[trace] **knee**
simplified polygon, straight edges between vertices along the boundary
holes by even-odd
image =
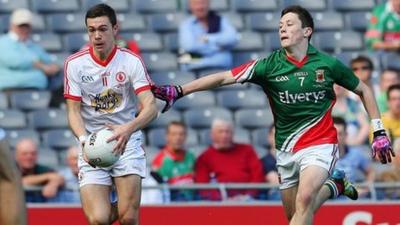
[[[100,215],[100,214],[98,215],[89,215],[88,217],[88,221],[90,225],[108,225],[110,224],[110,220],[109,216],[105,215]]]
[[[313,200],[314,196],[312,193],[308,192],[299,192],[296,197],[296,210],[300,208],[304,208],[302,209],[308,208],[311,204]]]

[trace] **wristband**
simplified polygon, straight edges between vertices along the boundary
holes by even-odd
[[[80,135],[78,139],[80,143],[84,143],[86,141],[87,137],[86,135],[81,135],[81,137]]]
[[[372,127],[374,132],[380,130],[384,130],[383,124],[381,120],[382,119],[372,119],[371,121]]]

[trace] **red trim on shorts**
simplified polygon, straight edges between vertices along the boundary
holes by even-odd
[[[79,101],[80,102],[82,98],[79,96],[75,96],[67,94],[64,94],[64,98],[66,99],[70,99],[75,101]]]
[[[137,96],[140,92],[144,91],[152,89],[151,88],[151,86],[150,85],[147,85],[143,86],[137,89],[134,90],[136,91],[134,91]]]
[[[102,61],[95,56],[93,47],[91,45],[89,48],[89,52],[92,59],[98,64],[104,67],[108,65],[108,64],[112,59],[116,53],[117,49],[117,46],[115,45],[106,60]]]
[[[299,68],[300,68],[307,62],[308,58],[307,54],[301,61],[298,61],[294,58],[288,55],[286,55],[287,60]]]

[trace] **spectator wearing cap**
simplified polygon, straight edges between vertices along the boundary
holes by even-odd
[[[32,28],[33,15],[28,9],[17,9],[11,14],[9,31],[7,34],[0,36],[0,48],[2,52],[0,55],[0,90],[33,88],[34,89],[45,89],[49,87],[49,78],[54,77],[59,73],[60,69],[57,65],[51,62],[50,56],[42,47],[35,43],[30,39]],[[55,85],[54,89],[62,85]]]

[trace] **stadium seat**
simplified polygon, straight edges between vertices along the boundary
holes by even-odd
[[[49,13],[68,12],[76,11],[80,10],[80,8],[78,0],[32,0],[32,10],[36,11],[40,13]]]
[[[263,92],[251,89],[249,90],[223,90],[218,92],[216,96],[218,105],[232,110],[236,110],[242,108],[262,108],[267,106],[268,102],[267,98]]]
[[[251,129],[262,128],[269,127],[273,122],[273,118],[272,113],[270,109],[238,109],[234,114],[235,121],[236,125],[244,128]]]
[[[73,133],[72,133],[70,129],[52,129],[45,131],[41,132],[42,141],[42,145],[43,145],[56,150],[65,150],[72,146],[77,146],[78,142]]]
[[[147,140],[149,145],[161,148],[165,145],[166,141],[165,138],[166,128],[164,127],[162,128],[156,128],[148,130],[147,135]]]
[[[170,12],[176,12],[178,9],[177,5],[179,1],[175,0],[156,0],[146,1],[138,0],[140,1],[135,1],[135,5],[134,7],[138,12],[143,13],[151,13]]]
[[[253,130],[251,133],[252,142],[254,145],[263,146],[265,147],[269,145],[267,137],[268,135],[268,128],[260,128]]]
[[[258,13],[251,13],[246,17],[246,21],[248,26],[251,30],[264,32],[267,31],[278,31],[279,28],[280,14],[278,13],[260,12],[256,12]]]
[[[206,107],[208,108],[190,109],[188,110],[183,113],[184,122],[190,127],[193,128],[209,128],[212,122],[215,118],[220,118],[228,120],[232,120],[233,118],[232,113],[227,109],[220,107]]]
[[[9,22],[9,15],[0,15],[0,33],[2,34],[8,31],[9,25],[8,20]]]
[[[191,146],[186,149],[191,152],[195,155],[196,158],[201,154],[208,148],[208,145],[198,145],[194,146]]]
[[[378,53],[370,52],[350,51],[346,51],[337,54],[334,56],[338,59],[344,64],[347,66],[350,66],[350,63],[352,59],[360,55],[366,56],[366,57],[370,58],[373,63],[375,71],[376,70],[381,70],[381,66],[380,57]]]
[[[174,12],[176,13],[163,13],[153,14],[149,16],[149,21],[150,27],[153,31],[158,32],[177,32],[179,26],[185,17],[186,16],[182,13],[178,13]]]
[[[244,29],[245,27],[243,19],[241,14],[233,12],[225,12],[220,14],[225,17],[226,17],[231,24],[235,27],[237,31],[240,31]],[[215,1],[213,2],[218,2],[216,1]]]
[[[148,70],[153,72],[158,71],[166,71],[177,70],[178,68],[177,59],[176,55],[171,53],[165,52],[161,52],[159,53],[144,53],[142,54],[145,65],[146,65]]]
[[[236,11],[241,12],[263,11],[273,11],[278,9],[278,5],[276,1],[277,0],[267,0],[269,1],[263,0],[231,0],[232,3],[233,1],[233,7]]]
[[[362,32],[365,32],[367,29],[370,19],[372,15],[370,11],[363,11],[357,12],[359,11],[355,12],[350,12],[346,13],[345,17],[348,28],[350,28],[350,29]]]
[[[50,54],[51,58],[52,61],[54,62],[62,68],[63,68],[65,59],[71,54],[68,52],[58,52],[56,53],[52,53]]]
[[[33,16],[32,27],[32,31],[35,32],[44,32],[46,30],[46,26],[44,16],[40,14],[34,13]]]
[[[269,33],[265,33],[264,38],[264,42],[269,44],[270,50],[273,51],[281,48],[280,40],[279,35],[277,32],[267,32]]]
[[[216,106],[216,102],[215,98],[214,93],[213,91],[202,91],[200,92],[195,92],[188,95],[176,102],[173,107],[179,110],[184,110],[198,108],[203,107],[203,108]]]
[[[33,139],[38,145],[40,142],[40,136],[38,132],[32,129],[12,129],[6,131],[6,135],[7,141],[12,149],[15,149],[16,144],[22,139],[27,138]]]
[[[266,147],[265,146],[253,145],[253,147],[259,159],[260,159],[264,156],[265,156],[268,151]]]
[[[15,109],[2,109],[4,110],[0,110],[0,127],[6,129],[12,129],[25,128],[27,125],[26,117],[24,113],[22,111]]]
[[[147,27],[144,16],[143,16],[139,14],[131,13],[128,13],[124,14],[117,14],[117,18],[120,26],[120,31],[123,32],[133,32],[144,31],[148,28]]]
[[[326,0],[283,0],[283,7],[287,7],[291,5],[300,5],[310,11],[323,11],[327,9],[327,5]]]
[[[244,63],[254,60],[266,57],[270,54],[268,52],[260,51],[250,51],[248,52],[238,52],[234,53],[233,58],[233,60],[234,66],[238,66]]]
[[[151,74],[151,77],[154,82],[159,85],[169,84],[182,85],[196,79],[195,74],[191,72],[179,71],[172,71],[166,72],[160,71]]]
[[[155,157],[160,151],[160,148],[159,148],[155,146],[147,146],[149,145],[143,147],[143,148],[145,152],[147,162],[148,166],[149,164],[150,166]]]
[[[239,42],[235,46],[233,50],[236,51],[252,51],[263,50],[263,42],[261,34],[256,32],[252,32],[244,31],[246,32],[241,32],[239,35]]]
[[[10,97],[10,103],[11,107],[25,111],[40,109],[44,109],[48,107],[51,99],[51,91],[27,90],[25,91],[16,91],[10,92],[9,99]]]
[[[400,70],[400,57],[398,53],[385,53],[384,55],[383,53],[381,60],[382,58],[382,67],[385,69],[391,69]]]
[[[229,0],[213,0],[209,2],[210,4],[209,6],[211,10],[218,11],[225,11],[229,10],[230,6]],[[181,7],[179,8],[186,10],[184,11],[189,11],[189,9],[188,0],[178,0],[180,1],[179,3]]]
[[[74,53],[78,51],[89,42],[89,38],[87,34],[88,33],[68,33],[63,35],[63,39],[64,47],[65,50],[71,53]]]
[[[166,50],[172,52],[177,53],[179,48],[178,39],[178,34],[174,32],[175,33],[168,33],[163,35],[164,47],[165,45]]]
[[[147,52],[152,51],[150,52],[157,51],[162,51],[163,49],[163,45],[162,40],[160,35],[156,33],[151,33],[148,32],[144,33],[121,33],[121,35],[125,40],[129,40],[132,39],[136,41],[142,53],[143,52]]]
[[[91,7],[97,4],[104,3],[109,5],[117,12],[128,12],[130,8],[129,7],[129,0],[81,0],[83,10],[87,10]]]
[[[366,10],[371,11],[375,5],[375,1],[373,0],[332,0],[333,8],[338,11],[355,11]]]
[[[0,110],[3,109],[8,109],[8,97],[6,93],[2,92],[0,92]]]
[[[233,141],[236,143],[244,143],[249,144],[251,143],[250,132],[246,129],[235,127],[233,133]],[[200,144],[205,145],[210,145],[212,142],[210,134],[210,129],[204,129],[199,132],[200,140]]]
[[[41,146],[39,147],[38,156],[38,164],[44,165],[49,167],[55,170],[59,169],[61,163],[59,159],[60,158],[55,150],[45,147]]]
[[[315,31],[316,30],[320,31],[331,30],[342,30],[344,27],[344,22],[343,17],[341,13],[334,12],[328,11],[330,12],[318,12],[313,14]]]
[[[56,14],[51,14],[47,15],[47,23],[51,31],[60,33],[77,32],[86,32],[86,27],[84,22],[85,20],[85,15],[82,13],[54,13]]]
[[[150,128],[161,127],[165,127],[172,121],[180,121],[182,120],[180,112],[173,109],[171,109],[166,112],[161,114],[158,118],[152,121],[148,126]]]
[[[315,34],[315,38],[317,41],[320,48],[325,51],[338,53],[342,51],[356,50],[360,50],[364,48],[363,38],[362,34],[358,33],[359,32],[347,31],[341,31],[336,32],[323,32],[317,33]]]
[[[0,1],[0,13],[10,13],[14,10],[20,8],[29,8],[29,5],[28,0],[2,0],[4,1]]]
[[[28,119],[30,127],[40,130],[48,129],[63,128],[67,128],[68,126],[67,118],[67,114],[65,110],[53,108],[49,108],[47,109],[43,109],[35,110],[31,112],[28,113]]]
[[[52,33],[36,33],[32,35],[32,40],[41,46],[47,51],[52,52],[57,52],[63,50],[63,48],[60,36],[58,34]]]

